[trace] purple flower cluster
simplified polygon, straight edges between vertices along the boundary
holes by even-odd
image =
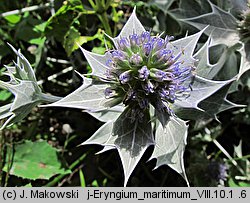
[[[228,168],[225,163],[223,163],[215,161],[211,161],[208,166],[208,173],[211,179],[212,178],[216,180],[217,181],[221,181],[219,180],[225,181],[227,178],[227,172]]]
[[[124,37],[118,40],[117,43],[116,50],[111,51],[111,59],[106,61],[107,68],[106,75],[108,80],[112,80],[111,86],[113,91],[116,91],[116,94],[112,93],[111,95],[115,95],[116,97],[122,97],[123,103],[142,110],[149,108],[149,104],[151,104],[156,108],[166,109],[168,113],[172,112],[169,107],[177,99],[181,99],[184,97],[188,96],[191,90],[190,85],[192,80],[194,67],[192,65],[185,66],[183,61],[181,61],[181,57],[184,53],[183,50],[177,53],[174,52],[174,47],[172,46],[170,41],[174,37],[168,36],[164,39],[159,36],[151,36],[150,32],[142,32],[141,35],[133,34],[128,37]]]

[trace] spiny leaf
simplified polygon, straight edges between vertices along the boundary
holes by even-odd
[[[231,46],[239,42],[239,36],[237,30],[237,25],[236,18],[235,18],[229,13],[224,11],[218,7],[211,3],[210,4],[212,9],[211,13],[204,14],[197,17],[182,19],[182,21],[187,23],[201,30],[205,28],[208,25],[210,25],[205,31],[206,34],[211,37],[213,41],[212,44],[214,45],[223,43],[229,46]]]
[[[17,62],[15,65],[15,67],[10,67],[6,66],[7,70],[8,69],[10,77],[14,77],[13,76],[17,79],[23,80],[27,80],[32,81],[36,83],[37,82],[34,71],[27,59],[21,54],[20,50],[18,51],[10,44],[8,44],[16,55],[17,55]]]
[[[179,8],[174,9],[170,10],[170,13],[176,17],[178,21],[178,19],[189,18],[202,15],[202,14],[207,13],[211,11],[210,5],[207,0],[180,0]]]
[[[15,85],[11,85],[7,83],[0,81],[0,87],[2,87],[6,88],[10,91],[15,95],[15,98],[12,104],[9,104],[10,108],[7,110],[10,112],[6,112],[7,109],[5,109],[6,114],[2,117],[5,118],[11,116],[3,125],[1,128],[2,129],[6,126],[19,121],[23,119],[25,117],[30,113],[31,109],[37,105],[41,102],[40,95],[40,90],[36,89],[37,87],[35,83],[31,81],[21,81],[20,84]]]
[[[40,90],[34,82],[30,81],[21,81],[19,84],[15,85],[11,85],[7,83],[0,81],[0,87],[6,88],[10,91],[15,95],[15,98],[12,105],[10,110],[13,111],[14,111],[22,107],[23,106],[36,102],[40,100],[39,96]]]
[[[80,47],[89,64],[91,67],[92,71],[91,75],[96,76],[102,78],[105,76],[106,71],[108,67],[106,65],[108,59],[111,59],[111,54],[107,52],[105,55],[101,55],[94,53],[90,52],[86,50],[81,47]]]
[[[4,106],[0,107],[0,119],[7,119],[1,127],[0,130],[4,129],[7,126],[12,125],[12,124],[20,121],[28,115],[33,107],[37,106],[39,102],[34,102],[32,103],[28,103],[30,104],[23,105],[19,108],[14,111],[11,111],[11,109],[12,103],[8,104]]]
[[[10,80],[6,82],[0,80],[0,87],[6,89],[11,92],[15,96],[14,101],[10,104],[5,106],[0,109],[0,119],[7,119],[1,128],[2,130],[6,126],[12,124],[21,120],[29,114],[33,108],[42,102],[50,102],[56,100],[56,96],[54,99],[50,99],[54,96],[49,96],[41,92],[41,90],[38,85],[36,79],[35,74],[30,64],[26,58],[21,54],[21,52],[16,50],[13,46],[9,45],[17,56],[17,62],[14,67],[10,67],[6,66],[8,72],[3,73],[9,76]]]
[[[174,0],[164,0],[166,1],[158,0],[152,0],[149,2],[151,5],[155,5],[165,13],[168,11],[169,7],[173,4]]]
[[[207,25],[210,25],[205,31],[206,34],[211,37],[212,41],[211,45],[224,44],[230,47],[234,46],[237,44],[241,43],[239,35],[237,28],[237,19],[229,13],[223,10],[210,2],[209,2],[212,9],[211,13],[204,14],[197,17],[183,19],[183,21],[201,30]],[[243,73],[250,69],[248,53],[248,48],[246,43],[244,46],[242,42],[242,48],[238,50],[242,56],[241,59],[241,64],[239,73],[237,78],[240,78]],[[236,3],[231,1],[232,9],[235,9],[241,8],[246,8],[246,1],[243,0]],[[234,54],[231,51],[230,54]]]
[[[113,107],[106,110],[103,110],[99,112],[97,112],[85,111],[100,121],[103,122],[113,121],[117,119],[121,114],[124,110],[125,109],[123,105],[117,105]]]
[[[221,88],[227,84],[231,82],[231,80],[227,81],[214,81],[210,80],[197,76],[195,76],[193,82],[191,86],[192,88],[192,90],[187,98],[183,98],[182,100],[176,100],[176,102],[174,104],[175,107],[186,108],[190,108],[199,109],[198,105],[200,102],[213,94]]]
[[[247,42],[247,44],[243,44],[242,42],[242,47],[239,51],[241,54],[241,61],[239,73],[238,78],[240,78],[244,73],[250,69],[250,46]]]
[[[221,49],[219,49],[220,47],[215,46],[211,47],[210,42],[210,40],[208,40],[202,47],[194,56],[194,58],[198,59],[197,65],[196,66],[196,70],[195,70],[197,74],[198,75],[207,79],[213,79],[221,69],[226,61],[227,59],[227,49],[225,46],[221,54]],[[209,59],[210,59],[211,56],[209,54],[209,49],[214,49],[213,52],[212,57],[215,56],[217,56],[219,53],[220,57],[219,59],[216,63],[212,64],[211,64]]]
[[[227,98],[228,91],[233,81],[231,81],[231,82],[227,84],[212,95],[198,104],[198,106],[201,110],[189,108],[178,108],[174,110],[174,111],[179,118],[184,119],[190,119],[194,120],[201,119],[206,119],[213,118],[217,119],[217,114],[224,111],[233,108],[245,107],[242,105],[235,104],[227,100],[226,96]]]
[[[128,36],[132,34],[136,34],[140,35],[143,32],[145,32],[145,29],[139,20],[136,15],[136,7],[135,7],[131,15],[126,23],[123,27],[120,33],[117,37],[113,38],[107,35],[106,35],[114,44],[116,48],[117,46],[117,41],[122,38],[125,37],[130,37]]]
[[[46,107],[62,107],[77,108],[86,110],[94,112],[98,112],[105,109],[109,108],[109,102],[111,102],[115,100],[116,99],[107,99],[105,96],[104,92],[108,85],[103,83],[96,83],[91,79],[83,77],[83,82],[82,86],[81,86],[73,92],[60,100],[54,103],[46,105],[43,106]]]
[[[224,64],[220,71],[218,73],[214,78],[216,80],[228,80],[232,78],[237,77],[239,72],[239,59],[238,54],[235,47],[229,47],[231,48],[227,49],[226,57],[227,59]],[[238,91],[237,86],[235,86],[235,91]]]
[[[180,56],[179,61],[183,61],[184,63],[182,64],[183,66],[192,64],[192,63],[196,61],[193,57],[193,53],[199,39],[202,34],[206,28],[204,28],[204,29],[197,33],[190,36],[188,36],[184,38],[182,38],[171,43],[172,49],[173,50],[175,55],[182,53],[181,58]]]
[[[121,38],[124,37],[129,37],[129,35],[134,34],[132,33],[140,35],[141,33],[145,31],[145,29],[139,20],[136,15],[136,9],[135,7],[131,15],[126,23],[123,27],[119,35],[115,38],[114,37],[115,42],[116,40]]]
[[[8,73],[4,73],[5,75],[9,75],[11,81],[7,82],[0,81],[0,87],[6,89],[14,94],[15,97],[13,103],[5,106],[1,108],[1,119],[7,119],[1,128],[2,130],[6,126],[12,124],[21,120],[28,115],[32,108],[37,105],[41,102],[41,91],[37,84],[36,78],[33,70],[27,59],[21,54],[21,52],[16,50],[13,46],[9,45],[17,56],[17,62],[14,67],[7,67]]]
[[[167,165],[177,172],[182,175],[182,176],[186,181],[189,186],[189,184],[185,173],[183,156],[186,144],[187,132],[188,127],[184,121],[178,118],[172,117],[171,116],[168,122],[167,122],[165,126],[160,125],[157,127],[155,139],[155,147],[152,155],[150,159],[156,158],[157,159],[156,168],[163,165]]]
[[[105,149],[112,149],[114,146],[118,151],[123,165],[125,178],[124,185],[126,185],[129,178],[145,151],[149,145],[153,144],[153,139],[152,130],[149,113],[146,113],[143,118],[136,118],[135,121],[131,121],[129,114],[131,113],[131,109],[127,108],[120,116],[116,121],[111,121],[104,124],[93,136],[82,144],[98,144],[109,148]]]
[[[16,145],[14,148],[15,149],[13,161],[12,166],[11,164],[10,174],[20,177],[34,180],[39,179],[48,179],[53,176],[59,174],[67,174],[71,172],[70,170],[66,170],[62,165],[59,159],[58,160],[58,155],[56,149],[52,147],[45,141],[40,141],[36,142],[26,141],[25,143]],[[3,169],[6,173],[8,167],[6,163]],[[12,150],[8,150],[7,149],[8,153],[12,153]]]
[[[234,153],[235,157],[242,158],[243,155],[242,150],[242,141],[241,139],[238,145],[239,146],[234,145]]]
[[[95,154],[100,154],[113,149],[116,149],[116,147],[107,145],[108,146],[104,146],[104,148]]]
[[[169,117],[169,113],[164,110],[160,110],[157,108],[155,108],[155,117],[160,121],[163,126],[165,126],[169,120],[170,116]]]
[[[6,104],[8,105],[1,106],[0,109],[0,119],[3,119],[12,115],[14,113],[10,112],[11,105],[13,104]]]
[[[130,151],[124,148],[119,148],[118,151],[119,155],[121,159],[122,164],[124,172],[125,179],[124,180],[124,186],[126,186],[129,179],[129,178],[134,170],[136,166],[142,157],[146,150],[148,146],[143,146],[140,150],[136,155],[131,155]]]

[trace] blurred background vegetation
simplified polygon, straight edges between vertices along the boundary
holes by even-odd
[[[197,32],[196,28],[184,23],[181,19],[198,16],[212,11],[208,1],[196,0],[147,0],[141,1],[113,0],[5,0],[0,2],[0,76],[2,80],[7,80],[6,76],[1,74],[5,69],[4,65],[12,64],[16,57],[8,46],[7,42],[20,49],[25,57],[30,61],[43,91],[58,96],[65,96],[81,85],[81,80],[75,72],[88,73],[90,69],[77,44],[81,45],[86,49],[101,54],[105,53],[104,31],[111,36],[116,36],[130,15],[134,7],[137,6],[137,14],[144,27],[154,33],[164,32],[169,35],[174,35],[176,39],[192,33]],[[123,170],[118,154],[113,150],[100,154],[95,154],[103,148],[99,146],[78,146],[88,138],[100,127],[102,123],[81,110],[60,108],[34,108],[30,114],[22,121],[0,131],[0,186],[123,186]],[[228,97],[233,102],[247,106],[243,108],[236,108],[223,112],[218,115],[219,122],[214,119],[210,119],[199,121],[190,121],[188,142],[185,154],[185,164],[188,177],[192,186],[250,186],[250,166],[249,162],[250,154],[250,87],[249,72],[246,72],[237,84],[237,91],[233,91]],[[136,168],[128,182],[128,186],[187,186],[182,177],[167,166],[162,166],[154,171],[155,160],[147,161],[154,148],[149,148]],[[233,74],[239,69],[239,54],[228,55],[228,59],[234,58],[232,64],[225,64],[220,77],[224,77],[226,69]],[[0,106],[10,103],[14,98],[12,94],[5,90],[0,90]],[[213,0],[211,2],[228,12],[227,0]],[[210,59],[215,62],[219,60],[220,55],[215,55],[212,48]],[[239,11],[235,15],[240,22],[243,18]],[[201,38],[200,46],[206,39]],[[232,66],[236,67],[228,70]]]

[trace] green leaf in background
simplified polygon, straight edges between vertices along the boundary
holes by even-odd
[[[97,32],[94,36],[81,36],[80,32],[75,28],[76,27],[71,26],[68,32],[65,34],[63,43],[63,47],[64,47],[67,54],[69,57],[72,53],[72,52],[78,49],[79,49],[79,44],[81,47],[81,45],[90,41],[92,41],[96,39],[102,40],[104,36],[103,35],[100,29]],[[101,49],[97,50],[102,54]],[[105,53],[105,48],[101,47],[98,48],[103,48]]]
[[[240,181],[236,183],[233,179],[234,178],[230,178],[228,182],[229,187],[250,187],[250,183],[242,181]]]
[[[9,98],[11,97],[12,93],[6,90],[1,90],[0,93],[0,101],[5,101]]]
[[[92,187],[99,187],[99,185],[97,181],[98,180],[94,180],[91,184]]]
[[[63,5],[47,22],[45,30],[45,35],[48,37],[54,37],[57,41],[62,42],[64,41],[64,37],[66,33],[67,33],[74,22],[79,18],[81,14],[84,10],[81,0],[70,0],[65,2]]]
[[[79,172],[80,183],[81,187],[86,187],[86,184],[84,175],[82,171],[82,169],[80,169]]]
[[[25,187],[32,187],[32,184],[30,183],[24,186]]]
[[[33,39],[41,37],[42,33],[40,30],[34,28],[39,25],[44,22],[43,21],[38,19],[33,16],[29,14],[26,18],[25,16],[16,26],[15,38],[19,40],[22,40],[28,42]]]
[[[46,22],[43,22],[34,26],[33,30],[39,32],[44,32],[46,27]]]
[[[105,54],[105,52],[106,48],[104,47],[94,47],[91,52],[98,54]]]
[[[21,15],[16,14],[7,16],[4,17],[9,23],[14,24],[18,23],[21,19]]]
[[[78,30],[71,26],[69,30],[64,37],[63,46],[68,56],[70,56],[73,51],[79,48],[78,44],[79,45],[81,45],[87,42],[87,41],[86,37],[81,36]]]
[[[12,53],[10,51],[3,40],[9,40],[9,39],[2,36],[3,31],[4,32],[0,27],[0,37],[1,35],[0,40],[0,60],[5,56],[9,54],[10,53]],[[2,40],[1,38],[6,38]]]
[[[33,180],[40,179],[48,179],[55,175],[60,174],[66,174],[72,172],[64,168],[60,160],[56,149],[51,146],[45,141],[39,141],[35,142],[27,141],[24,143],[15,145],[14,150],[14,156],[12,165],[10,170],[10,174],[16,176]],[[7,173],[7,165],[2,169]]]

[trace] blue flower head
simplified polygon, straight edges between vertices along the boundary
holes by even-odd
[[[184,51],[175,52],[175,48],[171,43],[171,37],[168,36],[164,39],[158,36],[151,36],[149,32],[144,31],[135,35],[135,33],[117,39],[118,46],[111,53],[111,58],[107,59],[106,64],[112,64],[115,68],[112,74],[112,78],[106,78],[111,84],[112,89],[117,92],[116,96],[127,106],[131,108],[140,108],[143,112],[149,105],[142,105],[142,101],[146,101],[157,109],[157,100],[161,100],[162,104],[169,108],[169,103],[174,103],[177,99],[181,100],[190,94],[192,85],[191,83],[194,75],[194,64],[184,60]],[[137,96],[137,99],[130,100],[126,99],[132,90]],[[127,61],[127,64],[119,62],[121,61]],[[118,85],[117,81],[121,81]]]

